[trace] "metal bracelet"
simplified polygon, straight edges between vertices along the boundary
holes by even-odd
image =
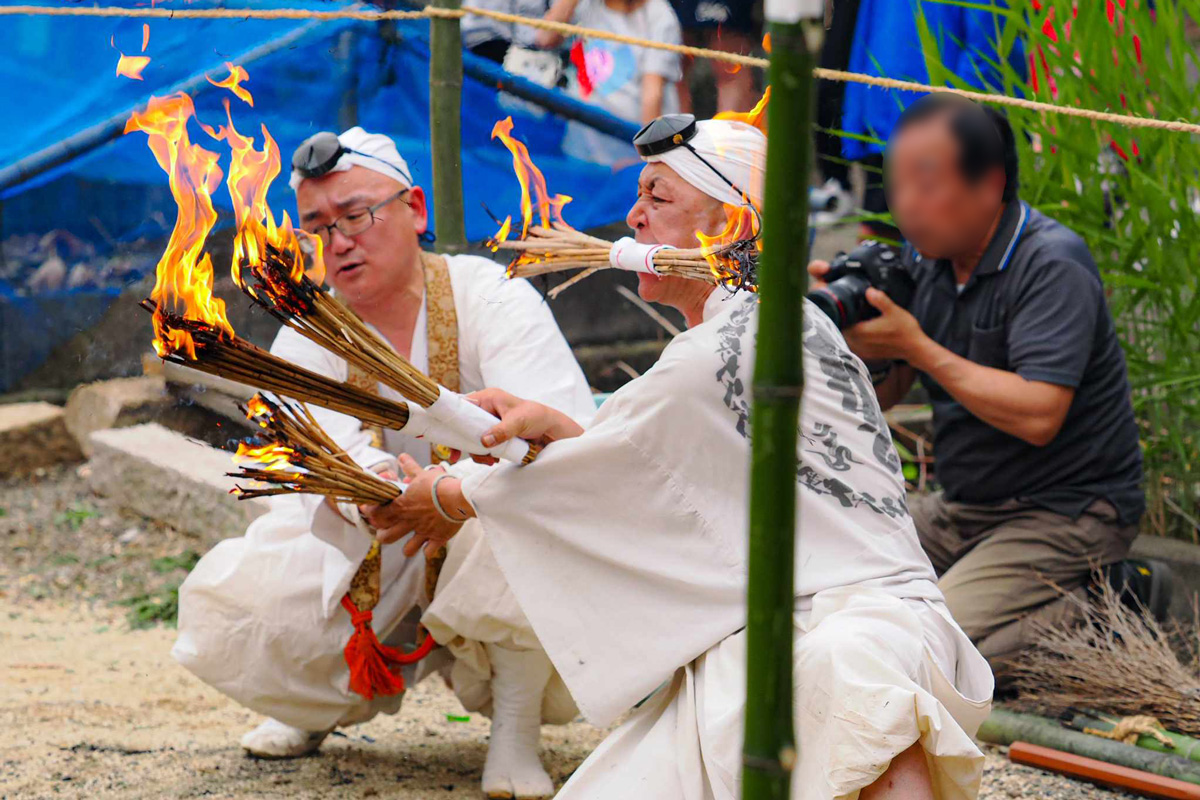
[[[434,480],[431,490],[431,495],[432,503],[435,509],[440,516],[447,521],[457,524],[465,523],[468,518],[458,519],[450,516],[440,503],[437,490],[441,481],[447,478],[454,477],[447,473],[443,473]]]

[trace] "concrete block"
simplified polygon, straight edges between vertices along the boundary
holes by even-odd
[[[1181,540],[1158,536],[1141,535],[1135,539],[1130,552],[1131,558],[1154,559],[1167,563],[1171,569],[1175,583],[1168,614],[1172,620],[1190,629],[1196,621],[1196,606],[1197,596],[1200,592],[1200,546]]]
[[[230,493],[235,480],[224,475],[235,467],[230,453],[193,440],[157,424],[151,423],[126,428],[101,430],[91,433],[92,458],[89,464],[88,481],[93,491],[112,498],[127,509],[185,532],[210,539],[216,536],[223,538],[242,535],[248,524],[267,510],[267,503],[262,499],[240,500]]]
[[[0,405],[0,478],[27,473],[41,467],[82,460],[83,456],[77,444],[66,428],[63,408],[44,402],[33,402]]]
[[[166,394],[164,378],[148,376],[101,381],[77,387],[71,394],[65,408],[66,427],[75,438],[85,456],[92,456],[90,434],[98,430],[127,427],[156,420],[174,401]]]

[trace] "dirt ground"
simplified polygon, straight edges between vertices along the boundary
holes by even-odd
[[[75,469],[66,467],[21,481],[0,482],[0,799],[11,798],[317,798],[477,798],[488,737],[487,720],[476,715],[459,722],[465,712],[439,679],[428,680],[410,692],[400,713],[334,734],[318,756],[292,761],[258,761],[244,757],[237,739],[261,719],[193,678],[169,658],[174,629],[151,623],[156,615],[169,613],[174,590],[196,555],[214,545],[124,513],[90,494]],[[982,798],[1114,798],[1109,792],[1010,764],[999,749],[990,750]],[[560,785],[599,742],[604,732],[580,722],[543,729],[544,761]]]

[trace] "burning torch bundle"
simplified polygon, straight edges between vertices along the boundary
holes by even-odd
[[[308,278],[296,235],[277,237],[274,243],[269,240],[267,227],[252,219],[239,234],[235,249],[234,278],[248,296],[284,324],[335,355],[355,365],[413,402],[403,429],[411,435],[429,438],[444,446],[472,453],[484,452],[479,438],[499,420],[458,394],[441,386],[407,361],[345,305]],[[531,462],[538,452],[526,442],[514,440],[486,452],[511,461]],[[319,249],[318,239],[308,238]]]
[[[281,399],[277,404],[257,393],[242,409],[249,419],[264,430],[256,437],[265,443],[261,445],[240,444],[234,461],[258,463],[257,467],[244,465],[227,475],[269,485],[265,487],[237,488],[239,499],[291,493],[318,494],[337,501],[356,505],[389,503],[403,492],[399,487],[361,468],[327,435],[304,405],[292,405]]]
[[[516,253],[508,268],[509,278],[527,278],[560,271],[583,270],[577,276],[556,288],[557,292],[602,269],[618,269],[660,276],[673,276],[702,281],[735,289],[755,290],[760,224],[758,213],[749,202],[739,206],[725,206],[726,227],[714,237],[696,230],[699,247],[683,249],[662,245],[641,244],[628,237],[611,242],[576,231],[562,219],[562,208],[573,199],[561,194],[550,196],[543,172],[533,163],[526,145],[512,137],[513,119],[507,118],[494,126],[491,137],[499,138],[512,155],[514,170],[520,183],[522,220],[519,238],[510,238],[513,228],[512,217],[506,218],[489,244],[493,251],[508,250]],[[535,205],[541,225],[533,225]]]

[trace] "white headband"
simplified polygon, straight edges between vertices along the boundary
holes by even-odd
[[[688,143],[695,152],[682,145],[657,155],[642,157],[648,163],[660,162],[669,167],[688,183],[708,195],[726,204],[736,206],[744,205],[743,193],[761,211],[767,140],[766,136],[757,128],[744,122],[729,120],[706,120],[697,122],[697,133]],[[729,182],[722,180],[722,174]],[[732,182],[738,190],[731,187]]]
[[[348,152],[343,153],[336,164],[329,172],[347,171],[354,166],[360,166],[384,175],[395,180],[407,189],[414,186],[408,164],[400,155],[393,140],[386,135],[367,133],[363,128],[356,126],[339,135],[338,140]],[[293,170],[288,184],[294,191],[306,177],[297,170]]]

